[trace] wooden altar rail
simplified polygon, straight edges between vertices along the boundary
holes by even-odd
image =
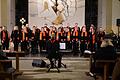
[[[11,71],[7,72],[9,71],[5,71],[4,67],[6,63],[7,65],[9,62],[12,66],[12,60],[0,60],[0,79],[4,79],[8,78],[10,80],[14,80],[15,72]]]
[[[24,52],[12,51],[2,51],[7,54],[5,55],[8,57],[16,57],[16,71],[19,73],[17,74],[21,74],[21,72],[19,72],[19,57],[24,57],[26,53]]]

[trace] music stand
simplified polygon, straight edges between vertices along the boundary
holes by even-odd
[[[62,61],[62,55],[64,54],[61,54],[63,52],[60,50],[65,50],[66,48],[66,43],[65,42],[61,42],[60,41],[59,46],[60,51],[59,52],[61,55],[61,59]],[[66,68],[66,64],[63,64],[61,61],[61,66],[64,66],[62,67]]]

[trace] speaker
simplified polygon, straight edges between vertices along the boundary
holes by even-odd
[[[120,28],[120,19],[117,19],[117,26],[119,26]]]

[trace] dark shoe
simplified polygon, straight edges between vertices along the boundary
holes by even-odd
[[[58,68],[61,68],[61,65],[59,65]]]

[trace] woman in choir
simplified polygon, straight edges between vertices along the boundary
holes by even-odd
[[[92,23],[89,30],[89,34],[88,38],[89,36],[88,40],[89,38],[88,42],[88,46],[89,50],[93,52],[94,51],[96,50],[96,35],[95,31],[94,26]]]
[[[14,28],[11,34],[11,40],[14,44],[14,51],[18,51],[18,46],[20,42],[20,31],[18,30],[18,26],[14,26]]]
[[[22,29],[21,33],[22,31],[21,40],[21,51],[23,51],[27,52],[28,50],[28,46],[29,42],[28,44],[29,39],[28,36],[29,38],[28,33],[26,26],[24,26],[23,25]]]
[[[86,29],[86,25],[84,25],[83,27],[82,25],[80,36],[80,44],[81,56],[83,56],[84,52],[88,47],[88,33]]]
[[[42,28],[41,26],[40,38],[39,47],[40,45],[40,52],[43,50],[45,50],[46,38],[46,33],[43,26]]]
[[[63,36],[62,32],[61,27],[59,27],[56,35],[56,40],[59,42],[63,41],[62,40],[62,34]]]

